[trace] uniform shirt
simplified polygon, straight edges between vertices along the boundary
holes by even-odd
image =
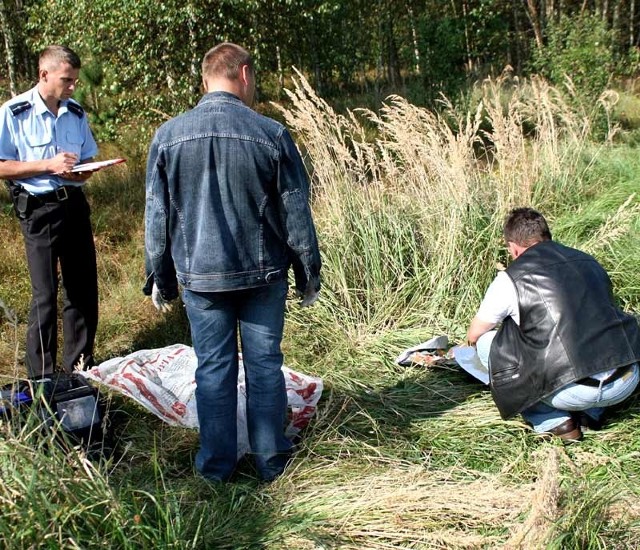
[[[97,154],[98,149],[88,124],[86,114],[74,100],[61,101],[57,117],[50,112],[41,97],[36,87],[10,100],[0,107],[0,159],[22,161],[41,160],[54,157],[60,152],[76,153],[80,162],[85,161]],[[50,174],[43,174],[38,176],[13,180],[27,191],[34,194],[45,193],[64,185],[72,185],[81,186],[82,182],[75,182]],[[14,114],[11,107],[28,101],[29,106]]]

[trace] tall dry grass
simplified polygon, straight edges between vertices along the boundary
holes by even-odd
[[[325,259],[325,302],[332,316],[344,317],[342,325],[356,340],[361,332],[373,333],[393,327],[399,331],[417,324],[462,335],[457,320],[468,317],[494,273],[493,264],[507,259],[499,234],[505,214],[515,206],[532,205],[553,217],[559,206],[579,202],[585,191],[582,173],[588,167],[590,119],[578,113],[564,100],[565,95],[538,77],[524,82],[508,74],[477,85],[472,106],[461,110],[444,97],[438,111],[418,107],[397,96],[390,97],[379,113],[360,109],[340,115],[316,94],[301,74],[297,76],[294,89],[288,93],[292,106],[281,109],[287,123],[296,133],[312,167],[314,214],[322,234]]]

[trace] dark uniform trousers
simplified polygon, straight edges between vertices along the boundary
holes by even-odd
[[[24,237],[32,290],[32,295],[27,332],[26,359],[27,369],[31,377],[47,376],[56,370],[57,352],[58,268],[59,263],[64,293],[62,315],[64,342],[62,365],[65,372],[71,372],[82,357],[85,367],[94,365],[93,350],[98,318],[98,297],[96,255],[90,219],[90,208],[82,190],[74,187],[63,188],[59,193],[48,193],[43,196],[30,195],[17,186],[11,185],[11,193]]]

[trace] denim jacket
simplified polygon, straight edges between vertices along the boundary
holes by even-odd
[[[293,264],[297,290],[304,291],[309,280],[319,289],[320,256],[309,204],[308,180],[300,155],[286,128],[279,123],[255,112],[230,93],[219,91],[204,95],[195,108],[163,124],[157,131],[150,147],[147,167],[145,227],[147,282],[145,293],[149,294],[154,280],[165,300],[177,297],[177,283],[192,291],[217,292],[260,286],[286,278],[289,266]]]

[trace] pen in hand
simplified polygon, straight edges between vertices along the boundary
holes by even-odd
[[[58,175],[65,173],[69,171],[74,167],[78,160],[78,155],[74,153],[71,153],[59,150],[55,157],[51,159],[50,168],[53,174]]]

